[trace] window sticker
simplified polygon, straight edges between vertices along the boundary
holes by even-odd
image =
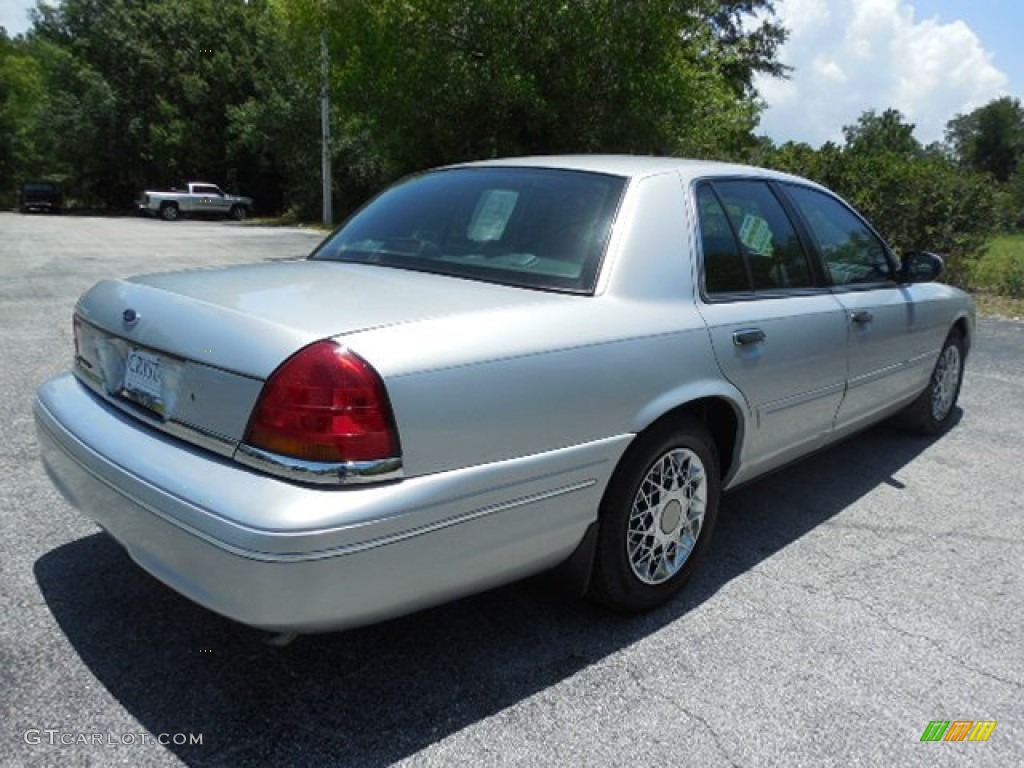
[[[485,192],[478,202],[467,230],[468,239],[475,242],[489,242],[501,239],[508,222],[516,206],[519,194],[512,190],[491,189]]]
[[[772,253],[772,232],[766,220],[757,216],[746,214],[741,224],[739,236],[743,244],[752,251],[757,254],[770,257]]]

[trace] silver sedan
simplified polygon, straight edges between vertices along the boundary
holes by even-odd
[[[643,611],[670,599],[688,580],[709,544],[722,492],[897,413],[920,432],[937,435],[951,424],[974,326],[974,306],[963,292],[935,281],[943,262],[931,253],[909,253],[901,263],[860,215],[828,190],[800,178],[750,167],[662,158],[581,156],[507,159],[444,168],[409,177],[372,200],[303,260],[103,281],[82,296],[75,309],[73,370],[41,384],[34,404],[43,462],[61,492],[122,544],[138,564],[184,596],[241,622],[275,631],[325,631],[381,620],[561,565],[573,585],[616,610]]]

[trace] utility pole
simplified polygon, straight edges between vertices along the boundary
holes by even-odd
[[[328,227],[333,226],[331,165],[330,156],[330,114],[329,91],[329,68],[326,21],[321,33],[321,61],[322,71],[321,94],[322,169],[322,212],[323,224]]]

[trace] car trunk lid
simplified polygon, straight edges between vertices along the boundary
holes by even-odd
[[[100,282],[81,298],[76,309],[76,372],[79,378],[109,402],[131,412],[149,424],[229,456],[244,435],[248,420],[265,380],[286,358],[317,340],[453,314],[481,312],[500,307],[556,300],[555,295],[379,266],[303,260],[153,275]]]

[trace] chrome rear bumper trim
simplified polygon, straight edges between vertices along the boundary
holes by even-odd
[[[272,453],[241,443],[234,454],[234,459],[245,466],[295,482],[337,486],[376,483],[399,480],[404,476],[401,457],[371,461],[328,463],[306,461]]]

